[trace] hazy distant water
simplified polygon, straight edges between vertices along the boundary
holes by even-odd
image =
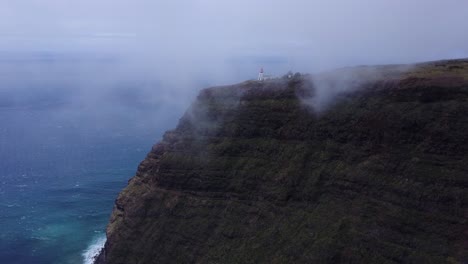
[[[112,109],[105,114],[76,109],[67,109],[61,106],[52,107],[0,107],[0,264],[84,263],[83,254],[95,244],[103,243],[104,231],[115,199],[119,191],[125,186],[128,179],[134,174],[138,164],[166,128],[172,124],[151,125],[151,112],[125,110],[120,109],[113,114]],[[94,114],[101,114],[98,119]]]

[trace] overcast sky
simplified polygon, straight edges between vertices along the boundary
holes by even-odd
[[[468,57],[468,1],[463,0],[252,0],[40,0],[0,1],[0,52],[3,56],[20,53],[46,53],[50,56],[107,56],[124,61],[136,71],[167,74],[176,72],[188,79],[227,80],[246,78],[251,71],[254,79],[259,66],[265,66],[270,72],[278,74],[289,70],[307,72],[313,72],[336,67],[365,64],[404,63],[449,58]]]

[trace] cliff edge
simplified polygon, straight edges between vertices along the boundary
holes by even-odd
[[[262,82],[251,81],[236,85],[205,89],[181,119],[176,129],[166,132],[162,141],[155,145],[139,166],[136,174],[118,197],[107,230],[107,243],[95,263],[120,264],[147,263],[467,263],[468,257],[468,60],[435,62],[405,67],[400,66],[364,67],[346,69],[315,76],[299,76]]]

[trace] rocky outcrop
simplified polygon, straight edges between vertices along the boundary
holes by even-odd
[[[97,262],[110,264],[153,263],[465,263],[468,259],[468,77],[468,65],[464,60],[421,66],[411,72],[363,83],[351,92],[341,91],[325,110],[316,112],[307,99],[315,96],[316,87],[307,77],[263,82],[248,82],[237,85],[203,90],[175,129],[166,133],[162,141],[154,146],[128,185],[118,196],[107,230],[108,240]]]

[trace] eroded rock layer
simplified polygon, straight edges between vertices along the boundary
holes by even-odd
[[[237,85],[203,90],[175,129],[166,133],[163,140],[154,146],[128,185],[119,195],[107,231],[108,240],[97,262],[111,264],[154,263],[465,263],[468,259],[468,83],[463,75],[468,69],[466,62],[445,63],[446,73],[463,72],[457,75],[405,76],[360,83],[360,89],[338,94],[326,107],[317,112],[312,100],[318,91],[308,77],[262,82],[248,82]],[[462,68],[448,68],[455,64]]]

